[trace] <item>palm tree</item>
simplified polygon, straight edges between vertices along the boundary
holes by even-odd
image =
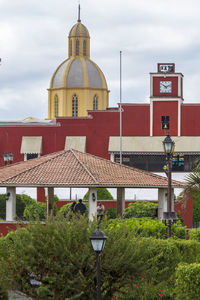
[[[200,192],[200,161],[199,158],[196,162],[197,164],[195,168],[193,169],[192,173],[191,173],[187,176],[185,181],[186,183],[184,189],[184,190],[186,193],[195,192],[197,191]]]

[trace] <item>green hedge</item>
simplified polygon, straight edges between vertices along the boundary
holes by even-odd
[[[156,212],[158,207],[158,204],[156,203],[152,203],[148,201],[137,201],[134,203],[130,203],[127,209],[125,209],[125,216],[126,218],[139,217],[137,218],[146,217],[154,217],[156,216]]]
[[[105,188],[99,188],[95,189],[97,190],[97,199],[100,200],[113,200],[113,197],[109,191]],[[88,200],[88,192],[84,195],[83,200]]]
[[[185,300],[200,299],[200,263],[187,264],[183,263],[185,264],[179,264],[176,271],[176,291],[177,299],[180,300]]]
[[[168,227],[158,219],[144,218],[132,218],[128,219],[120,219],[110,220],[109,223],[108,227],[117,231],[122,227],[127,227],[132,232],[133,236],[148,237],[154,237],[162,239],[166,239],[168,236]],[[185,239],[185,228],[187,227],[182,227],[180,221],[175,224],[172,224],[172,235],[177,238]]]

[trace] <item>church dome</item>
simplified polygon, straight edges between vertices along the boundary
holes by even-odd
[[[73,57],[68,59],[61,63],[53,75],[50,86],[50,88],[88,88],[103,89],[107,89],[107,85],[106,80],[103,73],[100,69],[91,59],[84,57]]]

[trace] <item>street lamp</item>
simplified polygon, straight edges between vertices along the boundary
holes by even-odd
[[[177,218],[175,218],[175,214],[176,213],[172,212],[172,208],[171,189],[171,167],[172,159],[175,147],[175,143],[171,138],[169,133],[168,133],[165,138],[163,142],[164,152],[165,152],[168,164],[167,170],[168,182],[168,189],[167,208],[167,212],[164,212],[163,214],[163,218],[166,220],[168,220],[168,237],[171,237],[171,221],[172,221]]]
[[[96,253],[97,271],[97,300],[101,300],[101,285],[100,268],[100,256],[105,246],[106,241],[107,237],[105,236],[104,232],[99,230],[99,226],[98,224],[96,232],[95,230],[90,237],[91,244],[93,249]]]
[[[10,164],[13,162],[13,155],[10,151],[8,155],[6,152],[3,154],[3,157],[5,165],[7,165],[8,161]]]

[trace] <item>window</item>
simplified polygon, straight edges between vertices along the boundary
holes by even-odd
[[[69,56],[72,56],[72,40],[70,40],[69,47]]]
[[[93,110],[98,110],[98,96],[96,95],[94,95],[93,100]]]
[[[57,117],[58,115],[58,97],[59,96],[55,95],[54,102],[54,116]]]
[[[169,127],[170,123],[170,117],[168,116],[161,116],[161,127],[164,131],[165,130],[169,129],[170,125]]]
[[[76,40],[76,56],[79,56],[79,40]]]
[[[86,56],[86,40],[84,40],[83,43],[83,56]]]
[[[72,98],[72,115],[73,117],[77,117],[78,115],[78,97],[75,93]]]
[[[30,153],[27,153],[26,156],[26,160],[35,159],[33,158],[38,158],[38,153],[33,153],[35,154]]]

